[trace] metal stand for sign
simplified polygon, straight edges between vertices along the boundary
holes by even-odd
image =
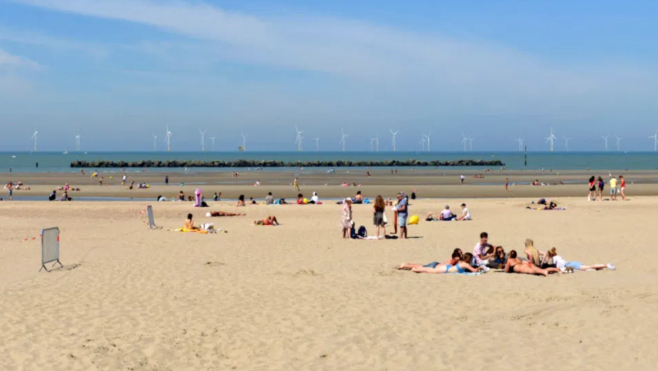
[[[54,262],[50,270],[58,263],[62,268],[63,266],[59,259],[59,231],[58,227],[52,227],[54,228],[43,229],[41,234],[42,250],[42,265],[39,271],[44,269],[48,272],[50,272],[46,266],[49,263]]]
[[[151,229],[159,229],[162,227],[157,227],[155,224],[154,219],[153,210],[151,205],[147,206],[148,221],[149,227]]]

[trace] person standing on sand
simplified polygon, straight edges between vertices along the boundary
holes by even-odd
[[[99,181],[99,185],[102,186],[103,185],[103,181],[104,179],[102,176]]]
[[[124,174],[122,178],[122,185],[125,185],[127,178],[128,177]]]
[[[343,202],[342,213],[341,221],[342,233],[344,239],[349,239],[350,235],[349,230],[350,232],[352,217],[352,210],[351,206],[352,202],[350,198],[346,198]]]
[[[165,177],[165,185],[168,185],[169,181],[169,178],[167,174]]]
[[[594,176],[591,176],[588,183],[589,189],[588,201],[596,201],[596,187],[595,182],[596,180]]]
[[[610,179],[609,183],[610,185],[610,191],[611,199],[612,201],[616,201],[618,199],[616,198],[617,192],[617,180],[613,175]]]
[[[298,185],[298,179],[297,177],[294,179],[293,186],[296,191],[300,191],[300,189]]]
[[[506,191],[509,191],[509,180],[507,177],[506,180],[505,187]]]
[[[401,192],[397,195],[398,199],[398,203],[396,207],[397,213],[398,224],[400,228],[400,239],[407,239],[407,227],[408,205],[408,200],[404,192]]]
[[[378,195],[375,200],[373,211],[373,216],[374,224],[377,228],[377,239],[381,238],[380,235],[380,229],[383,228],[383,235],[386,236],[386,226],[384,221],[385,205],[383,197],[380,195]]]
[[[465,177],[463,176],[465,175],[461,175],[460,178],[461,184],[464,184]]]
[[[622,198],[623,202],[624,201],[626,200],[625,196],[625,192],[626,182],[622,174],[619,176],[620,182],[620,191]]]
[[[605,184],[602,178],[599,175],[598,180],[598,185],[599,201],[603,201],[603,197],[604,185]]]

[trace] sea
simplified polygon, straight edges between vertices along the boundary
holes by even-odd
[[[0,173],[12,172],[46,173],[78,173],[80,169],[70,168],[72,161],[120,161],[133,162],[145,160],[160,161],[183,160],[219,161],[252,160],[269,160],[289,162],[303,161],[378,161],[415,159],[421,161],[451,161],[464,159],[473,160],[489,160],[496,159],[502,161],[508,170],[543,170],[658,170],[658,152],[530,152],[526,154],[522,152],[340,152],[287,152],[274,151],[270,152],[70,152],[65,154],[61,152],[0,152]],[[192,168],[193,172],[223,171],[228,172],[247,170],[235,168]],[[289,171],[294,169],[286,168],[265,168],[264,171]],[[166,173],[183,172],[184,168],[167,168]],[[323,172],[329,170],[321,168],[308,169],[304,172]],[[98,170],[104,172],[112,172],[120,169],[103,168]],[[155,168],[150,171],[166,171]],[[460,169],[458,166],[449,169]],[[466,169],[476,169],[474,166]]]

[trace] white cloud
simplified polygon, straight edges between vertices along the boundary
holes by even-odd
[[[0,41],[3,40],[11,42],[33,45],[46,47],[58,51],[67,51],[71,50],[78,51],[83,51],[95,57],[106,57],[109,53],[109,48],[105,46],[101,45],[69,40],[58,39],[53,37],[41,34],[29,32],[22,32],[14,30],[10,30],[0,27]]]
[[[4,50],[0,49],[0,67],[19,67],[23,66],[34,67],[39,67],[38,63],[26,58],[10,54]]]
[[[657,97],[655,73],[627,66],[612,65],[595,67],[575,63],[549,61],[490,42],[461,41],[436,35],[421,34],[350,20],[299,16],[282,18],[255,16],[228,11],[200,2],[140,0],[11,0],[18,3],[68,13],[144,24],[194,39],[201,44],[193,54],[175,53],[182,49],[194,51],[195,47],[171,45],[159,49],[158,45],[145,43],[141,46],[149,53],[170,53],[181,59],[231,60],[255,64],[321,72],[358,79],[366,84],[381,84],[401,95],[416,96],[427,106],[434,102],[458,109],[453,103],[458,102],[466,112],[476,107],[483,112],[547,112],[590,109],[595,106],[608,108],[616,105],[617,96]]]

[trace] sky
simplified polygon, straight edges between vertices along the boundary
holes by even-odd
[[[158,150],[163,150],[167,125],[172,133],[172,151],[201,150],[201,130],[205,130],[207,151],[214,136],[216,151],[236,151],[245,134],[248,150],[297,150],[295,125],[303,132],[304,151],[314,149],[318,137],[321,151],[341,151],[341,129],[345,131],[348,151],[369,151],[372,137],[379,136],[381,150],[392,150],[390,130],[397,131],[397,150],[421,150],[423,133],[431,135],[431,151],[460,151],[464,134],[473,139],[474,151],[516,150],[521,136],[530,150],[549,150],[546,139],[554,129],[556,150],[565,150],[565,136],[572,151],[604,150],[602,135],[611,135],[609,147],[616,146],[615,135],[622,137],[622,150],[654,150],[653,136],[658,128],[658,2],[652,1],[471,0],[451,1],[409,0],[405,1],[211,0],[0,0],[0,151],[28,151],[33,148],[32,133],[38,130],[39,151],[75,150],[75,135],[80,134],[83,151],[120,151],[153,150],[155,135]]]

